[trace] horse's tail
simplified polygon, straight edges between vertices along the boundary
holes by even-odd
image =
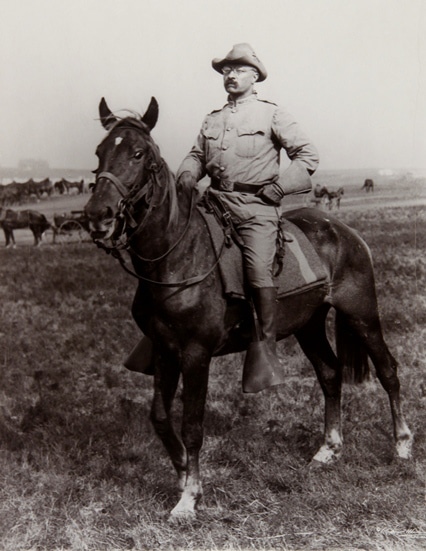
[[[337,356],[340,362],[343,366],[343,381],[347,383],[361,383],[369,378],[370,373],[367,350],[361,338],[349,324],[345,316],[342,312],[337,311],[335,322],[336,348]]]

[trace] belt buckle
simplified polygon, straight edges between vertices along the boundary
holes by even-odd
[[[224,180],[220,180],[220,187],[219,185],[220,191],[228,192],[232,192],[234,189],[234,183],[229,181]]]

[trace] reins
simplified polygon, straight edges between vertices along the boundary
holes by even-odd
[[[95,240],[94,241],[97,246],[103,249],[106,253],[111,255],[118,260],[121,266],[127,273],[140,280],[152,284],[165,287],[186,287],[200,283],[208,277],[212,273],[219,263],[221,257],[227,240],[224,238],[215,262],[208,271],[201,275],[196,276],[177,282],[164,282],[150,279],[140,275],[126,266],[126,262],[121,253],[120,249],[105,246],[102,242]]]

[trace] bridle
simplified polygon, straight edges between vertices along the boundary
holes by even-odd
[[[134,180],[130,182],[128,187],[114,174],[108,171],[104,171],[97,174],[95,186],[101,178],[108,180],[116,189],[121,196],[121,198],[118,203],[118,211],[115,218],[122,222],[122,228],[120,238],[114,241],[113,248],[126,249],[131,248],[130,243],[131,239],[140,233],[145,227],[150,215],[155,208],[161,204],[165,197],[165,194],[158,205],[147,198],[150,188],[147,184],[142,187],[138,186],[142,175],[138,174]],[[147,179],[151,178],[155,187],[159,190],[161,186],[158,179],[158,174],[164,166],[164,162],[159,163],[151,158],[150,162],[147,166],[143,164],[143,170],[149,174]],[[144,198],[148,209],[143,222],[137,223],[133,217],[134,207]],[[148,261],[155,261],[158,259],[145,259],[140,257],[141,260]],[[127,236],[128,227],[134,231]]]
[[[139,182],[142,175],[138,174],[128,187],[114,174],[106,170],[96,175],[95,187],[101,179],[107,179],[116,189],[121,197],[118,203],[118,211],[115,217],[120,223],[120,236],[116,239],[111,238],[112,246],[107,245],[99,239],[94,239],[94,243],[100,248],[118,260],[125,271],[140,280],[163,287],[186,287],[199,283],[208,277],[214,270],[218,264],[227,241],[225,236],[215,262],[206,273],[177,282],[164,282],[149,279],[138,274],[133,270],[128,268],[122,253],[123,249],[143,262],[152,264],[164,260],[181,242],[189,229],[194,206],[194,193],[191,194],[191,201],[185,226],[177,240],[162,254],[155,258],[145,258],[138,253],[131,244],[131,240],[139,234],[145,228],[154,209],[162,204],[168,191],[166,190],[159,203],[155,204],[153,198],[146,198],[152,186],[145,184],[141,189]],[[144,172],[148,174],[147,180],[152,179],[153,185],[158,189],[162,188],[159,179],[159,173],[165,166],[164,161],[158,162],[151,158],[150,164],[143,165]],[[135,207],[143,198],[148,206],[147,211],[142,222],[137,223],[133,216]]]

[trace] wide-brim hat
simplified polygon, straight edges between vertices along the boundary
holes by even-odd
[[[220,73],[222,73],[222,69],[225,65],[232,64],[250,65],[256,68],[259,73],[258,81],[264,81],[267,77],[267,72],[264,66],[255,53],[252,47],[247,43],[241,43],[233,46],[232,50],[222,59],[218,58],[212,59],[212,67]]]

